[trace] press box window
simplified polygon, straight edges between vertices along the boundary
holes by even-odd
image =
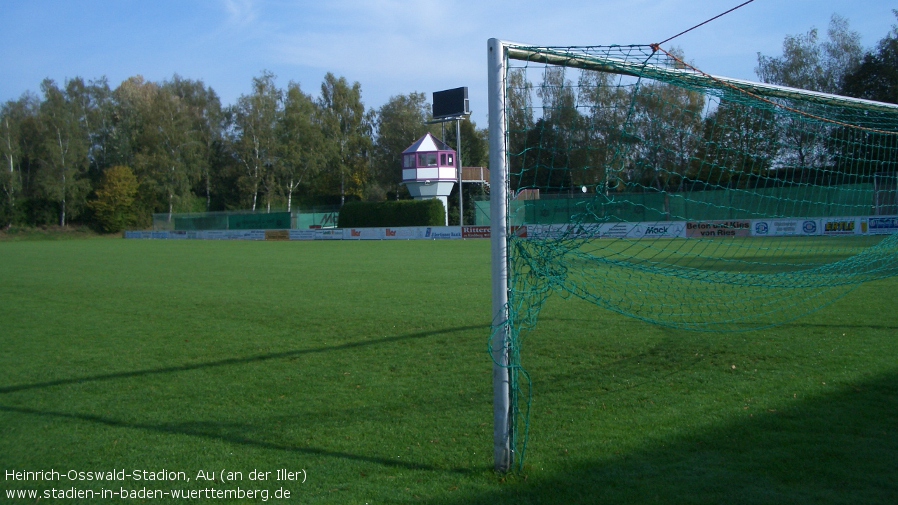
[[[429,166],[437,166],[437,153],[422,153],[418,155],[418,167]]]

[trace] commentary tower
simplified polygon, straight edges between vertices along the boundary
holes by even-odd
[[[448,227],[448,198],[457,180],[456,152],[428,132],[403,152],[402,183],[406,185],[412,197],[417,200],[438,199],[443,202],[445,214],[445,223]]]

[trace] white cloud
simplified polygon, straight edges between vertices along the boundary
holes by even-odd
[[[256,20],[258,13],[257,5],[255,0],[222,0],[222,5],[228,16],[228,23],[235,26],[245,26],[251,24]]]

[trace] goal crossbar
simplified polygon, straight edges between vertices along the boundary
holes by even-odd
[[[608,57],[604,58],[586,53],[588,46],[558,48],[552,47],[539,47],[496,41],[505,48],[508,59],[579,68],[589,70],[662,80],[676,80],[688,85],[709,89],[732,89],[767,98],[800,99],[806,101],[849,108],[893,113],[898,111],[898,105],[783,86],[697,73],[691,70],[666,68],[648,64],[639,64]]]

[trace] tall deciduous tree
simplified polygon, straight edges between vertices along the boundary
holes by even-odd
[[[152,175],[161,199],[170,217],[174,211],[175,205],[180,203],[189,194],[192,183],[198,178],[198,172],[194,158],[200,144],[194,137],[187,104],[169,90],[164,87],[158,89],[154,96],[152,109],[153,117],[152,123],[154,143]]]
[[[303,92],[299,84],[291,82],[286,90],[283,112],[278,125],[277,169],[276,173],[286,197],[288,211],[292,210],[293,195],[300,186],[310,178],[318,174],[327,156],[325,151],[326,145],[320,125],[320,113],[312,98]]]
[[[26,95],[17,101],[10,101],[0,106],[0,154],[2,154],[2,167],[0,167],[0,189],[3,199],[0,203],[0,226],[7,226],[15,220],[17,213],[17,206],[22,188],[21,162],[24,155],[23,150],[23,137],[27,136],[24,125],[27,118],[36,116],[37,105],[30,95]]]
[[[461,150],[460,161],[466,166],[486,166],[488,159],[488,130],[484,129],[478,129],[476,124],[469,117],[465,117],[461,122],[459,126],[461,137]],[[452,122],[452,128],[447,124],[445,142],[455,150],[457,144],[456,139],[456,130]]]
[[[61,89],[51,80],[47,79],[41,85],[44,98],[40,111],[42,130],[41,148],[43,167],[41,185],[45,196],[58,204],[59,226],[65,226],[72,215],[77,215],[85,203],[85,197],[89,189],[89,182],[86,177],[88,166],[89,137],[85,122],[87,112],[82,101],[78,100],[78,90],[84,86],[78,79],[68,82],[66,89]]]
[[[843,92],[847,95],[865,99],[898,104],[898,26],[893,26],[891,32],[877,44],[876,48],[866,53],[860,65],[845,78]],[[885,172],[895,173],[898,169],[898,157],[892,147],[892,140],[889,135],[869,137],[866,132],[852,131],[849,136],[865,141],[854,143],[845,143],[846,159],[856,159],[863,160],[857,168],[863,173],[870,174]],[[897,18],[898,10],[892,10]]]
[[[186,164],[183,180],[205,197],[207,211],[211,205],[211,166],[214,147],[221,139],[223,118],[220,99],[212,88],[206,87],[202,81],[186,79],[176,75],[171,80],[164,83],[161,89],[177,99],[186,132],[182,134],[185,140],[181,152]],[[190,188],[182,184],[184,192],[178,197],[185,198]]]
[[[337,78],[331,73],[327,73],[321,87],[320,105],[323,115],[322,127],[326,137],[332,144],[332,156],[327,168],[332,179],[338,184],[341,204],[345,203],[346,194],[354,194],[360,196],[368,177],[368,164],[370,152],[372,147],[371,130],[373,119],[373,113],[367,112],[361,98],[361,85],[357,82],[350,85],[344,77]]]
[[[509,173],[521,174],[523,169],[523,154],[526,147],[529,133],[535,126],[533,114],[533,85],[528,79],[526,69],[513,69],[508,72],[507,95],[506,99],[508,112],[507,125],[508,137]],[[513,178],[509,182],[515,191],[525,184],[521,178]]]
[[[820,41],[816,28],[812,28],[807,34],[786,37],[783,44],[783,55],[779,57],[769,57],[759,54],[756,72],[763,82],[828,93],[837,93],[842,90],[845,77],[857,67],[863,54],[859,33],[849,30],[848,21],[837,15],[832,15],[826,41]],[[783,147],[779,153],[778,165],[782,169],[799,174],[799,179],[805,181],[816,168],[821,169],[831,164],[832,154],[824,143],[828,133],[825,125],[807,123],[795,118],[791,118],[778,123],[778,134]]]
[[[863,52],[858,33],[850,30],[848,20],[833,14],[827,34],[827,40],[821,41],[816,28],[812,28],[805,34],[786,37],[783,43],[783,55],[778,57],[771,57],[758,54],[758,66],[755,71],[763,82],[829,93],[837,93],[841,90],[844,77],[855,69],[860,62]]]
[[[264,189],[269,203],[274,189],[274,175],[272,171],[277,158],[277,146],[278,142],[276,129],[282,103],[282,91],[275,86],[275,75],[265,71],[262,75],[253,79],[253,92],[249,95],[242,95],[231,109],[232,122],[230,134],[235,157],[243,169],[241,181],[253,211],[257,209],[259,193]]]
[[[583,175],[582,184],[593,187],[599,192],[608,191],[608,185],[616,187],[619,175],[628,163],[623,159],[629,155],[630,149],[623,149],[618,147],[623,138],[621,126],[625,124],[632,102],[631,93],[624,87],[614,85],[612,75],[603,72],[593,71],[582,71],[579,78],[578,103],[584,110],[586,128],[582,129],[588,147],[587,160],[587,169]],[[619,189],[624,189],[622,184]]]
[[[424,93],[413,92],[406,95],[397,95],[392,97],[378,110],[376,124],[376,141],[373,148],[372,176],[378,185],[384,190],[388,188],[395,189],[398,195],[400,181],[402,180],[402,152],[430,130],[428,122],[431,118],[431,112]]]
[[[688,175],[690,179],[715,186],[724,186],[731,185],[742,188],[748,187],[762,176],[768,175],[778,152],[776,125],[771,111],[763,109],[747,107],[734,102],[723,102],[705,119],[703,131],[703,141],[698,148],[698,155],[693,158]]]
[[[848,95],[859,98],[894,103],[898,103],[898,26],[893,26],[891,32],[877,44],[876,48],[866,53],[857,68],[846,76],[843,85],[843,92]],[[894,15],[898,18],[898,10],[893,10]]]

